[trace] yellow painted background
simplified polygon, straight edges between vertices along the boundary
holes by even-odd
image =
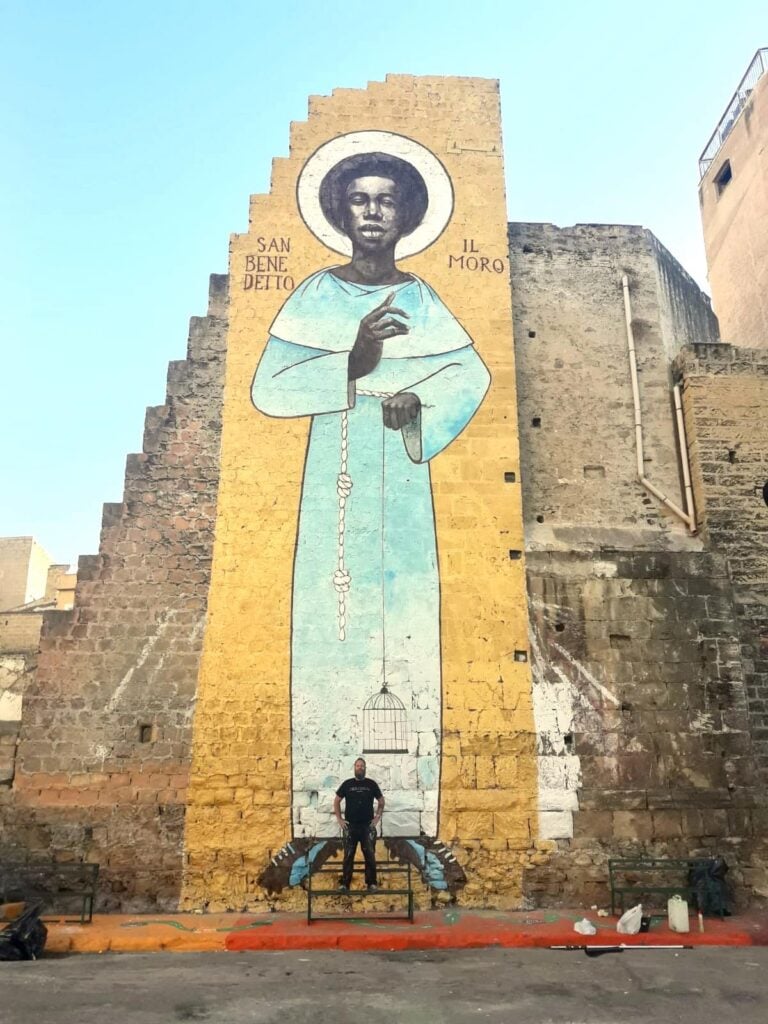
[[[470,878],[461,902],[498,907],[513,906],[521,899],[523,866],[544,856],[535,843],[537,782],[529,663],[515,660],[514,651],[528,651],[524,559],[510,560],[509,551],[523,549],[512,322],[508,275],[449,267],[449,255],[460,256],[468,238],[482,256],[507,262],[506,219],[498,86],[492,79],[390,77],[363,90],[336,90],[331,97],[310,99],[308,121],[291,125],[290,158],[274,160],[270,195],[252,197],[249,232],[231,238],[230,309],[217,523],[208,616],[195,713],[192,765],[186,820],[183,907],[215,910],[253,905],[264,897],[255,880],[271,856],[291,837],[290,642],[291,573],[308,419],[273,420],[259,414],[250,403],[250,383],[273,320],[287,292],[244,290],[245,256],[257,253],[257,237],[291,239],[286,268],[297,284],[321,267],[347,261],[324,248],[305,228],[294,201],[296,180],[306,159],[329,138],[352,131],[383,130],[410,136],[433,151],[449,171],[455,191],[455,216],[434,246],[398,266],[426,279],[467,329],[494,378],[488,396],[468,428],[432,465],[442,592],[443,726],[439,838],[451,845]],[[517,483],[504,482],[511,471]]]

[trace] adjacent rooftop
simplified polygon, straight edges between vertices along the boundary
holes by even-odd
[[[700,178],[704,176],[734,126],[747,102],[751,93],[760,79],[768,70],[768,47],[758,49],[729,103],[714,132],[710,138],[699,159]]]

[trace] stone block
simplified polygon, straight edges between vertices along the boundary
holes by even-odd
[[[720,837],[729,835],[728,812],[724,809],[716,809],[706,808],[701,811],[703,830],[703,835],[708,836],[716,836]]]
[[[468,839],[477,839],[494,834],[493,824],[495,816],[489,811],[459,811],[456,818],[457,823],[456,827],[457,833],[461,838],[462,842]]]
[[[538,816],[539,832],[539,837],[543,839],[567,839],[572,837],[574,832],[573,821],[573,815],[567,811],[541,811]]]
[[[648,840],[654,837],[653,821],[649,812],[615,811],[612,816],[612,831],[614,838],[622,840]]]
[[[584,810],[619,810],[626,811],[647,809],[646,790],[585,789],[579,793],[580,806]]]
[[[610,839],[613,834],[613,814],[609,811],[580,811],[573,814],[574,836],[595,839]]]
[[[683,835],[683,821],[681,812],[673,810],[652,811],[652,818],[653,836],[660,839],[671,838],[676,838]]]

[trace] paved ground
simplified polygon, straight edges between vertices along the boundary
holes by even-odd
[[[173,1024],[198,1021],[208,1024],[452,1024],[486,1020],[503,1024],[699,1024],[703,1022],[761,1024],[768,1020],[768,948],[698,949],[680,952],[633,950],[592,959],[581,952],[512,949],[414,952],[283,952],[70,956],[20,964],[0,963],[0,1024]]]

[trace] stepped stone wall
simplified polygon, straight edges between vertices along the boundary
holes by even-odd
[[[102,868],[101,907],[172,907],[177,900],[182,854],[182,831],[190,752],[191,724],[206,605],[216,504],[227,311],[227,277],[212,276],[208,316],[191,319],[187,359],[169,364],[166,404],[147,410],[142,453],[128,456],[123,501],[105,505],[99,554],[80,558],[74,610],[46,613],[36,674],[26,693],[13,790],[0,785],[0,846],[6,874],[10,865],[52,858],[97,860]]]

